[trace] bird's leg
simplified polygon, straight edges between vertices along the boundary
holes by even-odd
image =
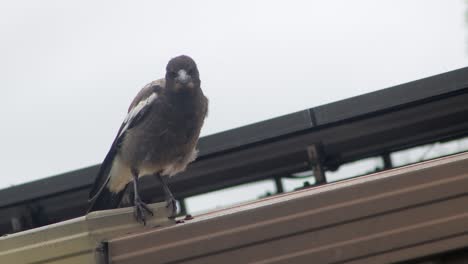
[[[138,171],[134,169],[132,169],[133,182],[134,190],[134,203],[135,209],[134,214],[137,221],[141,221],[145,226],[146,224],[146,218],[145,214],[147,213],[151,215],[153,215],[153,213],[151,209],[141,200],[138,191]]]
[[[175,217],[177,213],[177,206],[176,201],[173,195],[168,186],[167,181],[167,177],[161,175],[160,173],[156,173],[155,175],[162,185],[165,195],[165,199],[167,204],[166,207],[170,209],[170,213],[169,218],[175,218]]]

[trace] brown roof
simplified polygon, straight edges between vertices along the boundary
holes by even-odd
[[[413,260],[412,264],[427,264],[427,256],[442,263],[466,263],[468,254],[452,251],[468,247],[468,153],[465,153],[362,177],[267,198],[227,209],[201,215],[177,225],[167,219],[164,210],[156,210],[157,215],[150,219],[149,226],[144,227],[134,221],[132,208],[126,208],[96,212],[71,220],[6,236],[0,238],[0,263],[213,263],[344,263],[351,264],[374,263],[392,263],[400,261]],[[155,208],[164,208],[164,203],[150,205]]]
[[[228,209],[198,216],[182,224],[112,239],[108,243],[108,255],[110,263],[313,263],[346,263],[351,264],[390,263],[422,257],[468,246],[468,153],[465,153],[388,171],[268,198]]]

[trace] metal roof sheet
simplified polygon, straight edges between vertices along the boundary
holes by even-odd
[[[468,246],[468,159],[468,153],[465,153],[405,167],[272,197],[224,210],[197,216],[183,224],[112,239],[108,242],[109,262],[118,264],[135,263],[302,263],[351,263],[355,264],[390,263]]]

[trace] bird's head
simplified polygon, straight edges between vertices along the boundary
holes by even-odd
[[[200,86],[199,73],[196,64],[193,59],[185,55],[181,55],[170,60],[166,68],[166,86],[171,88],[177,91],[192,90]]]

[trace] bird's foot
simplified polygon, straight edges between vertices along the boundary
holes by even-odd
[[[167,207],[170,211],[169,216],[170,219],[174,219],[176,217],[177,213],[177,201],[172,197],[170,197],[166,199],[166,209]]]
[[[134,210],[134,215],[136,220],[143,223],[143,225],[146,225],[146,215],[149,214],[152,216],[154,215],[153,211],[148,207],[149,206],[139,199],[135,199],[134,204],[135,209]]]

